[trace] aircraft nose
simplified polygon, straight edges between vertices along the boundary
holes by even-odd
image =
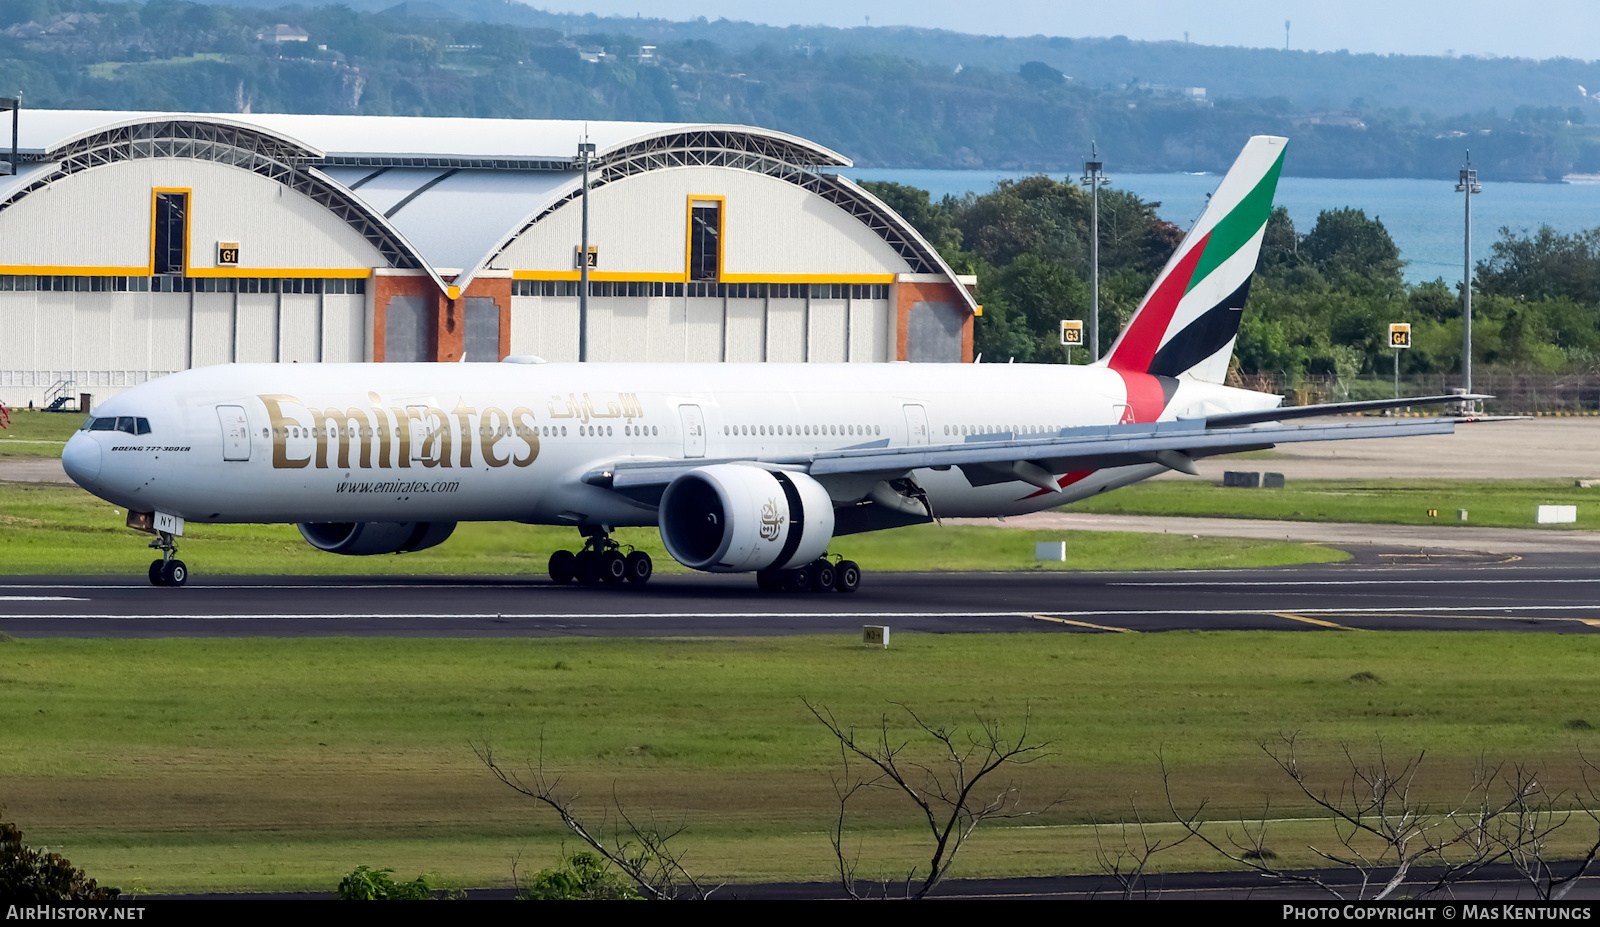
[[[100,473],[102,463],[101,448],[98,442],[88,434],[80,432],[71,437],[64,448],[62,456],[62,465],[68,476],[81,486],[95,481]]]

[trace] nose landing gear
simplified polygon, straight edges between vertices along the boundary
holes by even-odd
[[[582,549],[576,553],[565,550],[554,551],[549,560],[548,573],[556,584],[563,585],[574,581],[586,585],[632,583],[641,585],[648,582],[653,574],[653,563],[649,555],[637,549],[624,553],[620,544],[612,539],[607,531],[603,529],[588,534]]]
[[[159,586],[180,587],[186,584],[188,577],[187,565],[176,557],[176,544],[171,533],[163,531],[157,533],[156,539],[152,540],[148,546],[161,552],[162,558],[152,561],[148,570],[148,578],[152,585]]]

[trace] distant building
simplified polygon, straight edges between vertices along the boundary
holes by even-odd
[[[901,217],[834,170],[851,162],[825,147],[784,133],[744,126],[488,119],[146,113],[23,110],[19,174],[0,179],[0,398],[14,405],[42,401],[53,386],[104,397],[158,375],[227,362],[497,361],[510,354],[577,360],[581,183],[573,158],[584,133],[597,147],[591,175],[589,340],[591,361],[869,362],[971,360],[974,306],[969,287]]]
[[[1156,83],[1141,83],[1135,85],[1136,89],[1147,91],[1157,95],[1176,96],[1196,102],[1206,102],[1206,89],[1202,87],[1180,87]]]
[[[1302,128],[1308,126],[1329,126],[1362,130],[1367,129],[1364,121],[1357,116],[1345,114],[1316,113],[1296,116],[1291,119],[1291,123],[1297,128]]]
[[[269,41],[281,43],[286,42],[307,42],[309,38],[309,33],[297,27],[284,24],[277,24],[256,34],[256,38],[260,41]]]

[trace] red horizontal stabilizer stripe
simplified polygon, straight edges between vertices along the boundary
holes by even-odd
[[[1097,472],[1092,470],[1071,472],[1063,475],[1057,479],[1058,485],[1063,489]],[[1040,489],[1022,498],[1025,499],[1031,499],[1045,494],[1050,490]]]
[[[1210,232],[1184,255],[1135,316],[1122,340],[1108,362],[1110,369],[1143,373],[1148,371],[1166,333],[1179,303],[1188,290],[1190,279],[1210,238]]]

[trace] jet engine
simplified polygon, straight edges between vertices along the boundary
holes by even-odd
[[[418,551],[438,545],[449,537],[456,526],[454,522],[395,523],[373,522],[369,523],[301,523],[296,525],[307,542],[322,551],[344,555],[359,556]]]
[[[737,464],[720,464],[695,469],[679,475],[664,489],[659,510],[660,532],[667,550],[679,563],[697,570],[713,572],[741,572],[791,568],[813,560],[825,553],[835,528],[834,508],[826,490],[808,475]]]

